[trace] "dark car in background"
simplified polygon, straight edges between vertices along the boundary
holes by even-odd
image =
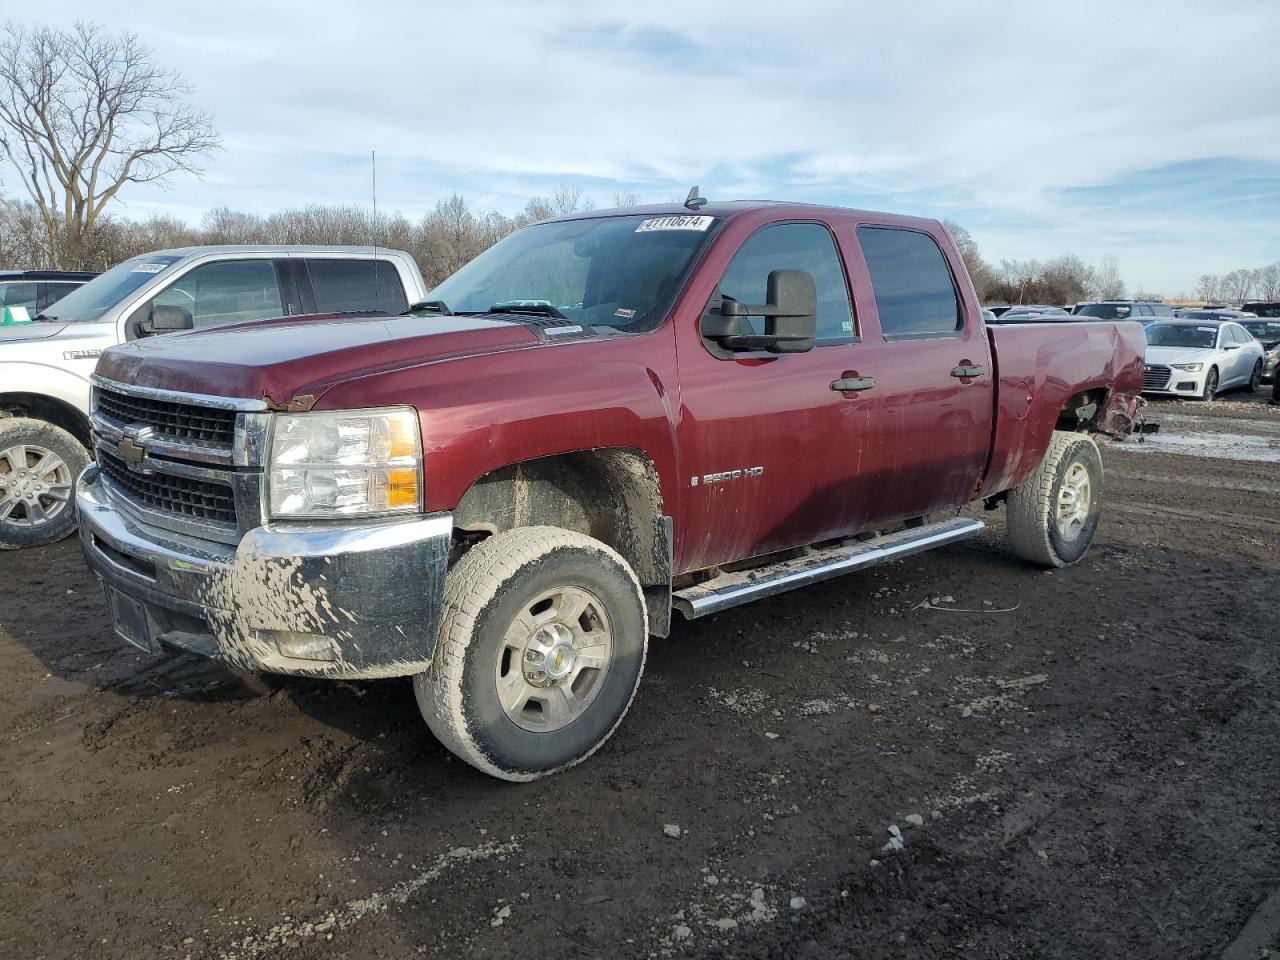
[[[1263,318],[1271,318],[1280,319],[1280,301],[1247,301],[1241,307],[1242,311],[1248,313],[1252,313],[1258,317]]]
[[[1102,301],[1076,303],[1071,312],[1074,315],[1106,320],[1135,320],[1146,323],[1149,319],[1164,317],[1171,318],[1175,316],[1173,306],[1157,301],[1106,300]]]
[[[23,307],[33,316],[98,275],[93,272],[29,270],[0,270],[0,307]]]
[[[1262,344],[1266,357],[1263,377],[1267,379],[1274,379],[1277,375],[1277,369],[1280,365],[1280,310],[1272,318],[1261,315],[1257,318],[1243,317],[1236,321]]]

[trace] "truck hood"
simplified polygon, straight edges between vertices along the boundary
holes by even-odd
[[[1148,346],[1145,355],[1148,364],[1154,363],[1163,364],[1205,362],[1212,358],[1215,350],[1208,348],[1197,348],[1162,346]]]
[[[540,340],[522,324],[467,316],[328,317],[285,318],[137,340],[106,351],[98,364],[96,374],[122,383],[217,396],[266,400],[271,407],[307,409],[313,400],[336,383],[388,370],[463,356],[534,346]]]
[[[0,343],[15,341],[23,341],[48,338],[58,335],[68,325],[64,323],[39,321],[28,323],[5,325],[0,325]]]

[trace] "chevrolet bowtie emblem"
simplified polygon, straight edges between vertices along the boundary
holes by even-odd
[[[118,445],[119,456],[130,470],[141,471],[147,451],[145,444],[145,438],[151,434],[151,427],[131,427],[126,429]]]

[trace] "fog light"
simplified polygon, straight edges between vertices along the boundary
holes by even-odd
[[[1196,384],[1192,380],[1187,382],[1179,382],[1176,387],[1177,390],[1188,391],[1192,391],[1196,389]]]
[[[336,654],[332,640],[324,636],[288,631],[274,631],[262,631],[272,639],[282,655],[289,658],[319,661],[332,661],[336,659]]]

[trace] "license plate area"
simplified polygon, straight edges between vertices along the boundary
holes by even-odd
[[[145,605],[111,587],[106,587],[107,598],[115,634],[126,642],[147,654],[159,654],[161,651],[156,637],[153,623],[147,612]]]

